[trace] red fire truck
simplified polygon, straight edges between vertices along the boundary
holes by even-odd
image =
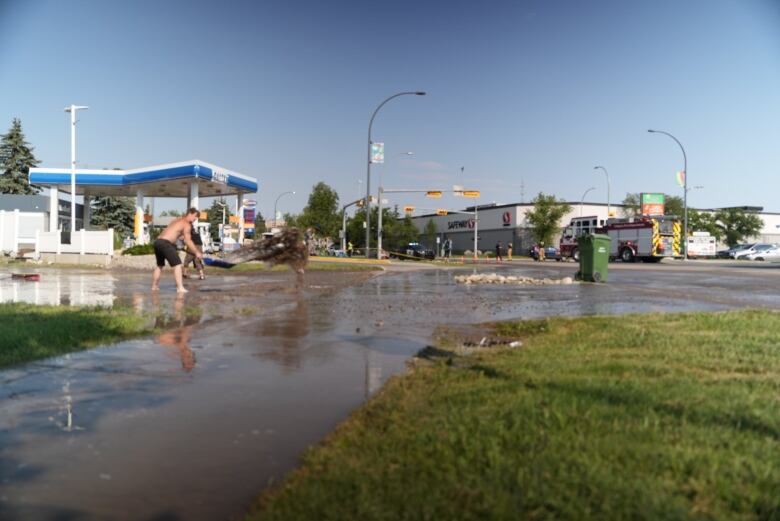
[[[625,262],[632,262],[638,259],[649,262],[657,262],[666,257],[681,257],[681,223],[675,216],[640,216],[631,218],[610,218],[601,227],[595,217],[573,218],[568,226],[563,231],[560,243],[561,256],[565,258],[569,257],[579,261],[579,252],[577,246],[577,237],[588,233],[602,233],[610,236],[611,240],[610,259],[620,258]]]

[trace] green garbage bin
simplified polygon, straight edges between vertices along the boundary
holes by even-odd
[[[607,282],[608,266],[610,254],[610,236],[601,234],[591,234],[578,237],[578,246],[580,254],[579,264],[581,268],[577,274],[577,278],[584,281],[601,282]]]

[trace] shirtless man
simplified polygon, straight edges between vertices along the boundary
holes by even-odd
[[[191,231],[192,223],[198,219],[199,211],[195,208],[190,208],[184,216],[176,219],[162,232],[154,243],[154,249],[156,257],[157,265],[153,273],[152,287],[153,291],[159,290],[159,280],[166,260],[173,269],[178,293],[187,293],[183,285],[182,278],[182,263],[175,245],[178,239],[182,237],[189,251],[193,253],[197,259],[203,259],[202,251],[192,242]]]

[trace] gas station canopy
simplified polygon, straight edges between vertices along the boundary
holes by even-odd
[[[196,184],[197,196],[206,197],[253,193],[258,189],[257,180],[212,164],[197,160],[179,162],[129,170],[110,170],[76,169],[75,174],[76,195],[103,196],[137,196],[140,192],[147,197],[192,197],[191,184]],[[71,188],[71,169],[30,168],[29,183],[69,192]]]

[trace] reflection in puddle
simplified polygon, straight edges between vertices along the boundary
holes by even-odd
[[[276,315],[261,319],[257,327],[255,335],[261,338],[273,338],[272,347],[256,354],[258,357],[276,362],[286,371],[292,371],[301,368],[303,354],[302,345],[302,340],[309,334],[310,326],[309,305],[306,299],[299,296],[296,300],[294,306],[290,308],[280,315]]]
[[[113,305],[115,297],[115,279],[110,273],[63,273],[53,270],[43,270],[39,281],[29,281],[11,278],[11,271],[0,272],[0,303],[13,302],[19,302],[37,305],[47,305],[100,306],[109,307]]]
[[[195,354],[189,345],[193,327],[200,322],[203,313],[199,307],[187,308],[186,313],[184,308],[185,299],[180,296],[174,300],[172,316],[166,315],[160,307],[159,296],[154,294],[153,301],[154,305],[157,310],[157,315],[154,328],[166,330],[154,339],[158,344],[172,348],[172,354],[180,359],[182,369],[189,373],[195,368],[196,362]]]

